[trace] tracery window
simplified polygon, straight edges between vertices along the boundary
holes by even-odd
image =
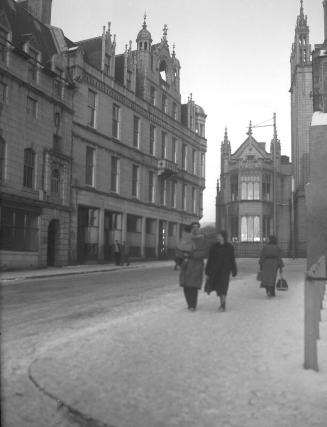
[[[259,198],[259,176],[254,176],[248,175],[247,177],[246,175],[241,177],[241,196],[242,200],[258,200]]]
[[[260,241],[260,217],[258,216],[242,216],[241,219],[241,241],[258,242]]]

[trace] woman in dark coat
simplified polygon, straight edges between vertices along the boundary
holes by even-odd
[[[184,238],[177,247],[176,256],[182,259],[180,268],[179,281],[180,286],[183,287],[184,294],[188,307],[189,311],[195,311],[197,306],[198,290],[201,289],[203,280],[204,259],[207,255],[208,249],[203,235],[199,235],[200,224],[196,222],[184,227]]]
[[[225,311],[226,307],[226,299],[229,286],[230,274],[235,277],[237,273],[237,268],[234,253],[234,248],[227,240],[227,232],[223,230],[218,233],[217,238],[217,242],[212,245],[210,249],[205,271],[209,285],[208,293],[215,290],[220,299],[220,304],[219,311]]]
[[[260,270],[262,274],[262,278],[261,287],[266,289],[267,296],[275,296],[275,286],[278,268],[280,270],[280,274],[282,274],[282,268],[284,267],[284,263],[281,257],[281,249],[277,245],[277,240],[275,236],[271,235],[269,238],[268,244],[264,245],[261,251],[259,260]]]

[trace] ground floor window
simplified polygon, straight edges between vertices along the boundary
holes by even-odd
[[[81,261],[88,260],[93,260],[97,259],[98,253],[98,246],[99,224],[99,210],[95,208],[79,207],[78,210],[78,246],[79,258]]]
[[[146,234],[153,234],[153,236],[156,232],[156,221],[155,219],[147,218],[146,221]]]
[[[38,222],[39,214],[30,211],[8,207],[1,207],[0,213],[1,217],[0,224],[0,249],[4,250],[21,251],[38,251]]]
[[[258,216],[242,216],[241,219],[241,241],[260,241],[260,217]]]
[[[131,215],[127,215],[127,232],[141,233],[142,222],[142,218],[137,216]]]

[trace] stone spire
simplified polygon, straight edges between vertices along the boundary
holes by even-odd
[[[230,142],[228,138],[228,136],[227,127],[225,127],[224,135],[224,139],[221,144],[221,154],[229,156],[231,153],[231,147]]]
[[[311,59],[310,60],[311,51],[311,47],[309,43],[309,27],[307,23],[307,17],[304,13],[303,6],[303,0],[300,0],[300,13],[297,17],[295,32],[295,37],[293,47],[293,55],[295,56],[295,60],[297,64],[309,63]]]

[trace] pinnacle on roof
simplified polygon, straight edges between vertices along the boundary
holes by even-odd
[[[248,130],[247,135],[252,136],[252,122],[250,119],[249,126]]]
[[[224,137],[224,141],[225,143],[228,142],[228,138],[227,127],[225,127]]]
[[[298,15],[297,20],[297,26],[302,27],[306,27],[307,25],[307,17],[308,16],[304,15],[303,4],[303,0],[300,0],[300,15]]]

